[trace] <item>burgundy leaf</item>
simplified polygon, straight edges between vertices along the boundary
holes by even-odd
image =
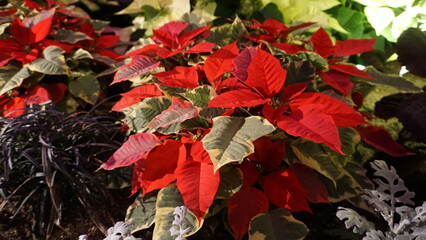
[[[339,91],[345,95],[345,96],[349,94],[353,87],[353,84],[350,79],[350,75],[340,72],[332,70],[325,72],[319,71],[317,74],[322,78],[323,82]]]
[[[383,127],[373,126],[368,126],[358,130],[363,141],[370,145],[371,145],[381,150],[391,156],[398,157],[413,155],[413,153],[409,152],[406,148],[395,141],[387,131]]]
[[[235,66],[235,70],[232,72],[235,77],[239,80],[244,82],[247,78],[248,74],[247,75],[247,70],[252,60],[256,53],[256,49],[250,47],[245,49],[235,58],[233,62]]]

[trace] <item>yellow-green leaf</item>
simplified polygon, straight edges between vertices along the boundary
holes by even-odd
[[[304,223],[294,218],[290,212],[284,209],[276,209],[263,214],[256,215],[250,222],[249,233],[249,240],[301,240],[305,238],[308,234],[309,230]]]
[[[27,65],[30,70],[33,71],[51,75],[69,75],[69,69],[66,63],[64,55],[65,51],[58,47],[54,46],[50,46],[43,50],[43,58],[39,58],[32,62]]]
[[[148,228],[153,224],[156,212],[156,198],[155,194],[150,193],[143,197],[139,194],[133,203],[128,207],[125,219],[126,222],[133,222],[129,229],[132,233]]]
[[[235,117],[221,117],[213,118],[213,128],[202,140],[205,149],[209,154],[212,161],[215,167],[215,171],[228,163],[236,162],[241,163],[245,157],[254,152],[254,148],[253,141],[274,131],[275,127],[265,119],[258,116],[254,116],[245,118]]]
[[[22,67],[24,68],[18,69],[7,67],[0,68],[0,95],[2,95],[8,91],[20,86],[24,80],[30,76],[31,76],[31,72],[26,66]]]
[[[100,89],[100,85],[95,75],[89,73],[89,74],[79,77],[69,82],[69,91],[75,96],[82,99],[87,102],[91,104],[95,104],[98,98]]]
[[[185,206],[184,205],[183,199],[177,187],[165,187],[159,191],[157,197],[155,219],[155,224],[153,236],[153,240],[176,240],[176,235],[172,236],[170,230],[174,225],[172,224],[175,218],[174,212],[177,207]],[[185,220],[190,231],[184,237],[190,236],[196,232],[201,228],[202,223],[198,223],[195,215],[187,209],[185,216]]]

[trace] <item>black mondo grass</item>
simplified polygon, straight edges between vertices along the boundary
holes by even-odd
[[[106,233],[108,226],[115,222],[108,211],[98,211],[99,208],[108,209],[109,199],[113,198],[107,190],[108,178],[128,178],[117,172],[96,172],[100,165],[109,158],[112,153],[119,148],[125,139],[125,134],[122,130],[122,124],[112,117],[106,116],[97,116],[87,112],[64,113],[57,110],[51,105],[32,105],[26,107],[23,114],[12,118],[0,118],[0,195],[2,199],[0,203],[0,212],[7,208],[12,209],[13,215],[9,217],[12,221],[19,213],[24,206],[30,204],[32,208],[34,221],[32,228],[33,239],[49,238],[55,225],[61,229],[61,221],[64,210],[72,211],[77,206],[85,212],[90,220],[94,222],[101,232]]]

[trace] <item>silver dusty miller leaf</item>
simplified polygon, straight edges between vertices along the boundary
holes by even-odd
[[[406,188],[402,179],[400,179],[393,167],[389,168],[385,162],[380,160],[377,160],[370,164],[375,171],[374,175],[378,177],[373,180],[377,185],[377,190],[364,190],[365,195],[361,197],[379,213],[388,224],[389,230],[384,232],[375,229],[374,225],[354,211],[350,209],[339,207],[336,214],[339,219],[345,222],[347,228],[353,228],[353,233],[365,234],[363,240],[426,240],[426,202],[416,208],[410,207],[414,204],[412,200],[415,194]]]

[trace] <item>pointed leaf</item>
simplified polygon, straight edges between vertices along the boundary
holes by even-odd
[[[281,164],[284,159],[285,155],[285,141],[280,141],[272,142],[271,137],[262,137],[254,141],[255,151],[254,155],[256,159],[251,159],[249,155],[249,157],[252,161],[259,162],[262,166],[265,171],[271,171],[276,169]]]
[[[290,212],[284,209],[275,209],[264,214],[260,214],[256,216],[250,221],[249,236],[249,240],[262,240],[266,239],[273,240],[300,240],[304,239],[308,234],[309,230],[304,223],[294,218]]]
[[[112,111],[120,111],[125,108],[133,105],[139,102],[143,99],[153,97],[162,96],[163,94],[155,84],[146,84],[141,86],[140,86],[133,89],[125,93],[121,94],[119,94],[123,97],[113,106]]]
[[[59,42],[64,42],[74,44],[80,41],[87,40],[93,40],[89,36],[82,32],[65,29],[61,28],[63,29],[59,29],[54,36],[54,40],[58,41]]]
[[[114,169],[114,168],[127,166],[147,156],[148,154],[153,148],[161,143],[156,136],[150,133],[138,133],[140,134],[131,135],[127,141],[109,158],[107,162],[103,163],[100,168],[108,170]]]
[[[299,181],[296,175],[291,170],[287,169],[273,172],[266,176],[262,184],[265,193],[268,197],[271,202],[278,207],[287,209],[292,212],[297,211],[306,211],[311,212],[310,208],[306,200],[306,193]]]
[[[257,189],[251,186],[245,185],[240,191],[236,193],[229,199],[228,204],[228,220],[230,225],[232,229],[236,234],[236,239],[239,240],[248,232],[250,220],[254,217],[259,214],[264,213],[269,210],[269,203],[268,199],[264,193]]]
[[[28,67],[31,71],[41,72],[42,73],[52,75],[68,75],[69,68],[66,63],[64,55],[65,51],[58,47],[54,46],[49,46],[43,50],[43,58],[39,58],[29,64]]]
[[[238,55],[238,48],[235,42],[230,44],[223,47],[216,51],[207,58],[205,62],[204,69],[206,76],[210,83],[213,83],[216,79],[220,77],[226,72],[232,71],[234,67],[233,62],[234,58]]]
[[[20,86],[25,79],[31,76],[31,71],[25,66],[23,67],[17,71],[14,69],[12,69],[4,71],[4,69],[0,70],[0,77],[5,80],[8,80],[3,84],[1,85],[0,90],[0,96],[4,94],[8,91]]]
[[[155,61],[148,57],[142,55],[140,56],[132,56],[131,59],[132,59],[131,63],[120,67],[114,77],[114,79],[111,85],[119,82],[124,81],[143,74],[148,72],[158,67],[160,63]]]
[[[159,191],[157,196],[156,209],[155,222],[153,235],[152,240],[176,240],[176,235],[171,236],[171,229],[178,227],[174,222],[176,217],[180,218],[174,214],[176,208],[184,206],[184,202],[180,193],[177,187],[165,187]],[[198,222],[195,215],[191,211],[186,211],[186,215],[182,216],[182,221],[186,223],[186,227],[189,228],[189,233],[184,236],[188,236],[193,234],[198,231],[202,224]]]
[[[316,104],[320,105],[320,109],[325,113],[333,118],[334,123],[339,127],[350,126],[355,126],[366,123],[361,114],[352,108],[347,105],[343,102],[331,97],[324,94],[310,92],[312,93],[303,93],[293,100],[290,107],[301,107],[305,105],[312,104]]]
[[[67,85],[66,85],[63,83],[56,83],[54,84],[49,84],[44,86],[45,89],[48,90],[49,94],[51,97],[51,99],[53,102],[55,104],[59,102],[64,98],[65,94],[68,89]]]
[[[213,119],[214,124],[212,130],[202,139],[205,150],[209,153],[215,167],[215,171],[224,165],[233,162],[242,162],[243,158],[254,152],[254,148],[253,141],[260,137],[270,133],[275,130],[275,127],[266,120],[256,116],[246,118],[228,117],[217,117]]]
[[[191,156],[195,162],[196,161],[202,163],[212,163],[212,162],[208,153],[204,148],[203,144],[201,141],[197,141],[193,143],[191,147]]]
[[[373,126],[368,126],[358,130],[361,136],[362,140],[369,144],[390,155],[396,157],[400,157],[404,156],[413,155],[413,153],[409,152],[406,148],[395,141],[391,136],[383,127]]]
[[[341,41],[336,41],[334,53],[333,55],[336,57],[355,55],[356,54],[367,52],[375,50],[373,46],[376,42],[376,39],[347,39],[349,40]]]
[[[185,47],[189,45],[194,41],[193,38],[198,37],[196,36],[202,35],[206,32],[208,33],[210,26],[211,25],[206,25],[208,26],[201,27],[190,31],[182,34],[178,37],[179,42],[181,46],[181,47]],[[203,43],[203,45],[208,46],[208,45],[207,45]],[[209,44],[211,46],[210,42]],[[214,44],[213,45],[214,47]]]
[[[332,117],[321,110],[321,105],[317,104],[308,104],[310,105],[305,105],[292,109],[293,111],[287,116],[281,116],[277,122],[277,126],[292,136],[301,137],[317,143],[324,143],[332,149],[340,154],[345,155],[341,150],[341,143],[338,131]]]
[[[148,127],[153,128],[166,127],[174,123],[180,123],[186,120],[197,116],[199,113],[198,109],[192,105],[189,101],[183,101],[178,98],[173,97],[171,106],[166,110],[165,110],[159,115],[153,118],[147,126]]]
[[[146,158],[136,162],[133,173],[132,180],[132,193],[134,193],[140,188],[142,188],[142,193],[146,194],[154,190],[163,188],[165,187],[176,179],[175,171],[178,163],[185,160],[186,156],[186,150],[184,145],[179,141],[167,139],[164,143],[153,149],[146,157]]]
[[[177,66],[172,70],[153,74],[162,84],[173,87],[182,88],[186,88],[193,89],[199,86],[198,79],[197,67],[187,67]]]
[[[214,173],[214,166],[210,163],[195,161],[190,157],[179,163],[179,167],[176,169],[177,181],[176,183],[178,188],[181,193],[184,200],[185,206],[189,209],[196,215],[198,219],[202,219],[212,203],[219,185],[220,179],[219,172]]]
[[[256,53],[247,70],[248,76],[245,84],[255,88],[257,90],[265,97],[274,97],[283,86],[286,78],[287,71],[282,68],[279,60],[269,53],[260,49],[258,49]]]
[[[195,45],[188,50],[182,51],[185,53],[196,53],[211,52],[215,46],[215,44],[213,43],[204,42]]]
[[[329,68],[337,71],[351,75],[360,77],[374,79],[370,75],[363,71],[358,69],[357,67],[352,65],[335,64],[333,65],[329,65]]]
[[[311,41],[313,45],[315,50],[318,54],[324,58],[326,58],[333,54],[335,50],[335,48],[327,32],[322,28],[319,28],[311,37]]]
[[[239,90],[234,90],[223,93],[209,101],[208,107],[220,107],[224,108],[241,107],[250,107],[259,105],[267,103],[271,101],[271,99],[264,99],[259,95],[247,89],[243,89]]]
[[[332,70],[325,72],[319,71],[318,74],[320,76],[324,83],[334,88],[344,94],[345,96],[349,94],[353,87],[353,84],[350,79],[350,75],[337,71]]]

